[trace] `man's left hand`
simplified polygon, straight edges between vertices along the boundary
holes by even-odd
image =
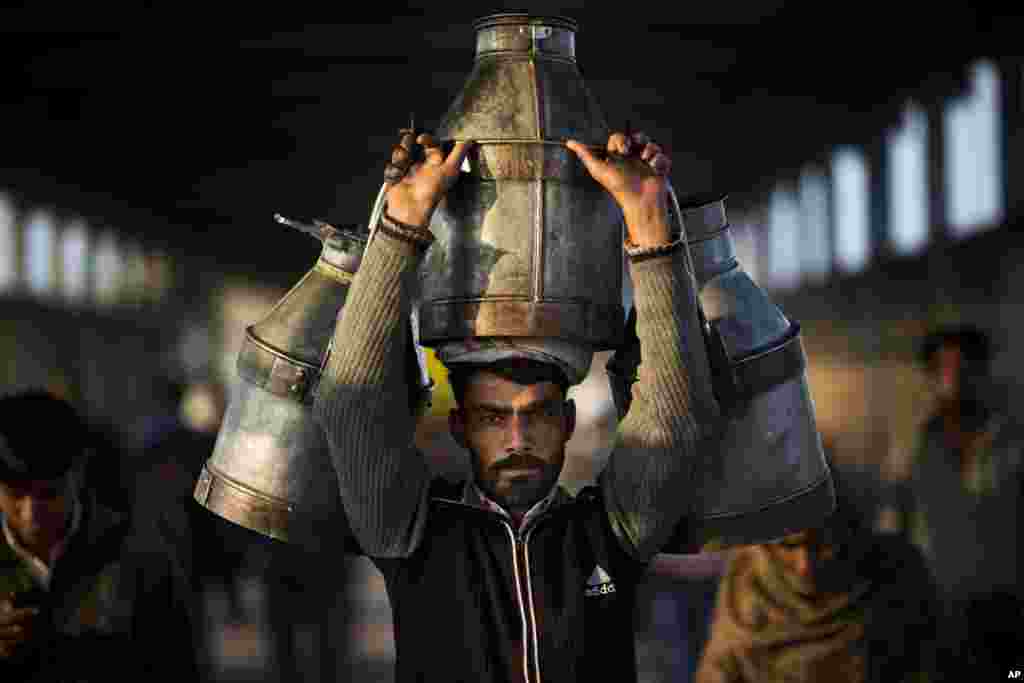
[[[601,159],[586,146],[574,140],[567,141],[565,146],[575,153],[595,180],[609,192],[621,208],[626,222],[630,241],[635,247],[647,247],[668,244],[672,234],[668,218],[667,178],[671,167],[671,160],[657,144],[653,143],[645,133],[638,132],[628,136],[623,133],[613,133],[608,140],[606,158]]]

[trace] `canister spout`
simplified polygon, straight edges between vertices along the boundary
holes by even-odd
[[[306,223],[288,218],[279,213],[274,213],[274,220],[279,223],[313,236],[322,242],[334,235],[338,230],[332,225],[321,220],[315,219],[310,223]]]

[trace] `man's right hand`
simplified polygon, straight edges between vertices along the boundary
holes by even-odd
[[[435,139],[429,134],[403,130],[400,143],[393,148],[391,160],[385,174],[390,186],[387,191],[387,213],[389,217],[406,224],[419,227],[428,225],[436,207],[446,193],[456,182],[463,162],[472,146],[473,142],[458,142],[446,157]]]
[[[13,604],[13,596],[8,595],[0,600],[0,661],[11,660],[23,653],[28,647],[33,639],[36,622],[40,609],[33,607],[18,608]]]

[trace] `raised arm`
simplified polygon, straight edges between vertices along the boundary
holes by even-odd
[[[315,407],[317,416],[326,433],[344,507],[353,533],[363,552],[372,557],[402,557],[414,551],[425,519],[429,474],[425,461],[414,445],[415,417],[409,413],[404,365],[411,300],[410,289],[423,253],[434,239],[426,227],[442,195],[454,184],[469,144],[458,144],[446,158],[430,137],[404,132],[401,143],[394,148],[386,173],[389,184],[386,212],[354,278],[336,327],[331,350],[318,390]],[[424,160],[414,163],[414,150],[426,146]]]
[[[599,159],[584,147],[572,142],[567,145],[579,156],[594,178],[610,192],[622,209],[628,232],[629,271],[633,282],[638,335],[643,357],[632,392],[632,404],[618,431],[616,446],[600,481],[612,526],[626,550],[639,560],[649,560],[670,537],[678,520],[691,506],[696,493],[694,473],[702,440],[715,433],[719,416],[697,312],[697,300],[691,279],[686,275],[682,245],[673,239],[668,213],[667,176],[671,162],[658,147],[639,132],[628,138],[621,133],[610,136],[607,160]]]

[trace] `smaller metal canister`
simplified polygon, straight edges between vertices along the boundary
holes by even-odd
[[[217,515],[266,536],[315,548],[349,535],[325,435],[311,411],[314,391],[327,356],[337,319],[367,243],[367,232],[355,228],[339,229],[322,222],[309,227],[278,216],[278,221],[312,233],[322,240],[323,248],[313,268],[281,299],[264,319],[249,327],[237,363],[239,380],[235,385],[213,453],[204,466],[193,493],[196,500]],[[430,384],[419,346],[410,342],[410,357],[406,367],[410,382],[410,409],[418,413],[429,402]],[[413,336],[411,321],[408,335]]]
[[[762,543],[820,524],[835,508],[835,495],[829,467],[824,455],[805,374],[806,363],[798,324],[788,319],[737,262],[726,214],[724,196],[696,197],[679,208],[687,239],[705,321],[705,339],[716,394],[724,419],[720,438],[706,447],[696,470],[694,507],[673,541],[673,552],[693,552],[700,548]],[[627,326],[627,340],[608,363],[607,370],[620,420],[628,410],[632,387],[642,355],[635,328],[635,311],[631,311]]]

